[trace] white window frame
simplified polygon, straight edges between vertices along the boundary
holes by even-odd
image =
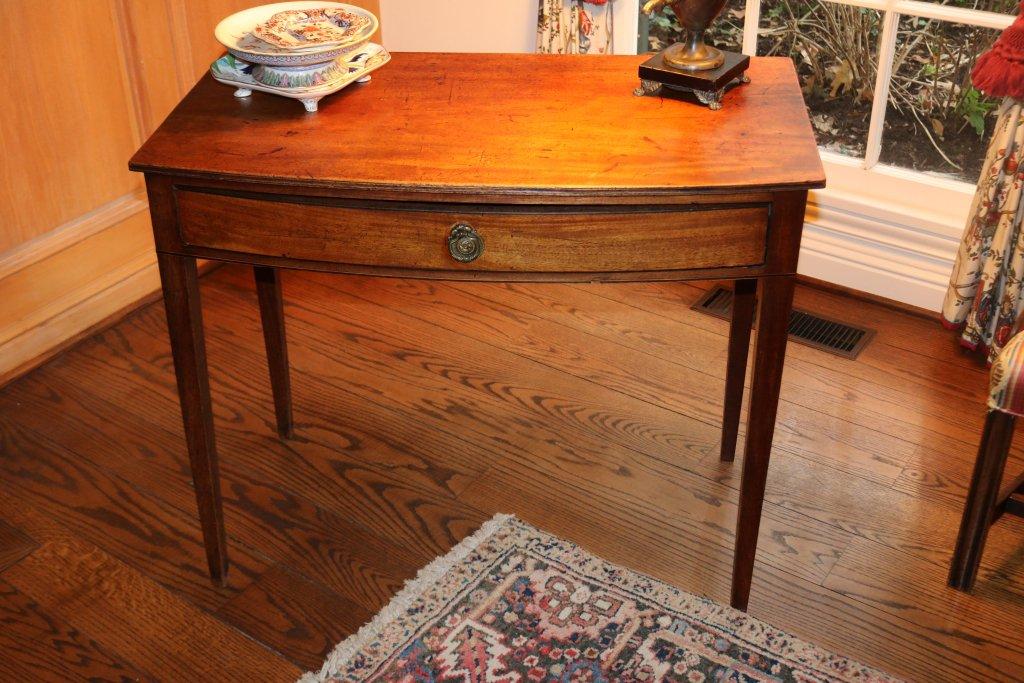
[[[878,163],[888,102],[899,19],[905,15],[1001,30],[1013,22],[1014,16],[913,0],[820,0],[879,10],[882,22],[874,96],[864,158],[854,158],[823,149],[821,155],[828,180],[828,188],[811,193],[800,271],[812,276],[932,310],[938,311],[975,188],[974,184],[951,178]],[[746,0],[744,21],[743,52],[756,55],[761,0]]]
[[[868,171],[878,165],[885,117],[888,105],[893,63],[895,57],[898,23],[901,16],[911,16],[1000,30],[1004,29],[1012,23],[1014,16],[984,11],[954,7],[915,0],[819,0],[826,3],[839,4],[878,10],[882,16],[882,31],[879,39],[878,58],[879,65],[874,92],[874,98],[864,158],[851,160]],[[751,55],[756,55],[761,0],[746,0],[743,40],[743,53]],[[823,159],[847,165],[851,158],[822,149]],[[929,174],[912,172],[920,182],[929,182],[937,178]],[[960,181],[953,181],[969,187],[974,186]]]

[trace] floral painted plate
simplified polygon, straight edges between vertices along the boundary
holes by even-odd
[[[370,22],[368,17],[341,9],[320,7],[308,10],[287,10],[276,14],[253,29],[253,35],[273,46],[290,49],[301,49],[319,46],[338,45],[363,32]]]
[[[247,9],[229,16],[220,22],[215,29],[215,36],[235,57],[251,63],[286,66],[296,66],[322,63],[336,59],[365,45],[380,26],[375,14],[361,8],[342,3],[319,0],[301,0],[294,2],[281,2]],[[359,26],[339,42],[324,43],[294,47],[282,47],[263,40],[254,33],[258,26],[264,25],[279,13],[296,11],[300,12],[321,11],[326,14],[326,10],[337,10],[353,17],[353,22]]]

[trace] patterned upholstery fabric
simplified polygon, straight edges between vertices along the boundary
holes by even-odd
[[[556,54],[613,54],[614,15],[613,3],[602,0],[540,0],[538,10],[537,41],[537,52]]]
[[[1024,214],[1024,165],[1021,158],[1024,151],[1024,103],[1007,98],[1002,105],[955,263],[942,311],[946,326],[961,330],[961,344],[971,349],[983,350],[992,363],[1009,337],[1015,321],[1024,307],[1022,280],[1024,273],[1024,232],[1020,229]]]
[[[992,364],[988,404],[990,409],[997,410],[1019,416],[1024,415],[1024,333],[1018,333],[1005,345]]]

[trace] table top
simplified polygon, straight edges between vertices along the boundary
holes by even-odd
[[[136,171],[325,188],[334,191],[377,189],[403,193],[472,193],[483,196],[648,194],[803,189],[824,186],[824,173],[793,64],[788,58],[753,58],[748,73],[752,82],[729,91],[719,112],[691,102],[656,96],[634,97],[638,66],[647,56],[573,56],[561,55],[399,53],[366,84],[352,86],[321,101],[318,113],[306,113],[298,101],[257,92],[248,98],[233,98],[231,87],[217,83],[207,73],[130,161]]]

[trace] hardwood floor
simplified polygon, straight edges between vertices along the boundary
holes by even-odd
[[[681,284],[571,285],[464,284],[283,273],[294,403],[295,439],[279,440],[251,271],[229,265],[200,280],[232,566],[225,587],[209,582],[191,485],[162,306],[153,303],[0,391],[0,680],[134,679],[215,680],[292,680],[380,609],[405,580],[496,512],[511,512],[606,558],[727,603],[742,446],[734,464],[718,461],[728,323],[689,311],[701,289]],[[974,596],[945,588],[946,571],[984,415],[987,372],[933,322],[843,296],[800,287],[797,306],[874,327],[879,333],[856,362],[790,343],[749,612],[824,646],[916,681],[1024,680],[1024,521],[1007,517],[993,528]],[[1016,446],[1008,470],[1024,468],[1024,450]]]

